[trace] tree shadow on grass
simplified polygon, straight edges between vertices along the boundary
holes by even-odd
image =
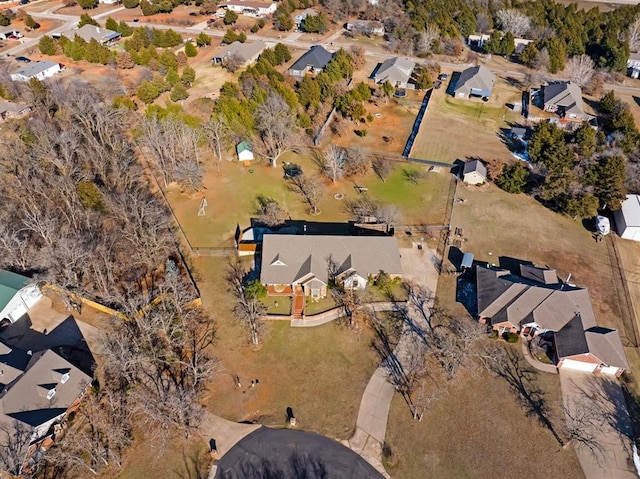
[[[537,373],[521,360],[518,354],[511,349],[504,348],[504,355],[500,360],[492,363],[489,368],[496,376],[504,380],[508,385],[515,396],[518,402],[525,410],[527,417],[535,417],[541,425],[549,431],[560,445],[564,445],[564,441],[561,436],[559,431],[553,423],[553,414],[544,393],[535,383],[534,379]]]

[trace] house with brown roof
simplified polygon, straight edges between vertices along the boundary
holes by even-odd
[[[267,234],[263,236],[260,280],[272,295],[294,295],[298,293],[316,300],[326,296],[329,282],[334,281],[348,289],[366,289],[368,280],[384,272],[393,278],[403,276],[398,245],[396,238],[387,236],[346,236]]]
[[[629,368],[618,331],[598,326],[587,289],[576,287],[559,281],[555,270],[522,264],[518,276],[507,270],[476,266],[477,305],[478,319],[482,324],[488,324],[499,333],[521,333],[528,338],[546,334],[553,342],[554,362],[558,368],[564,367],[577,370],[619,375]]]

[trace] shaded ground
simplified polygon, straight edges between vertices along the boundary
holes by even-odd
[[[280,477],[313,479],[328,478],[343,479],[378,478],[383,477],[357,454],[337,442],[314,433],[284,429],[271,429],[263,427],[243,439],[219,461],[216,479],[238,479],[242,478],[263,479]]]
[[[470,157],[477,157],[487,159],[496,158],[508,161],[513,157],[499,136],[500,128],[508,128],[508,122],[517,122],[521,120],[521,115],[506,108],[505,104],[517,102],[521,92],[501,78],[496,77],[496,85],[489,101],[485,103],[478,99],[467,100],[454,98],[446,93],[445,84],[440,90],[435,90],[412,149],[411,156],[417,158],[451,162]]]
[[[421,422],[414,420],[400,395],[396,395],[392,403],[386,440],[387,444],[385,466],[392,477],[405,478],[430,477],[444,479],[499,477],[541,479],[556,477],[570,479],[583,477],[576,455],[571,448],[563,449],[548,429],[541,424],[540,417],[516,389],[516,382],[481,371],[464,373],[448,383],[443,394],[430,406]],[[558,376],[527,371],[528,380],[523,381],[529,394],[536,394],[536,402],[554,410],[561,400]],[[565,420],[556,413],[553,417],[555,422]],[[514,345],[513,352],[519,355],[520,345]],[[523,359],[517,356],[520,364],[525,364]]]

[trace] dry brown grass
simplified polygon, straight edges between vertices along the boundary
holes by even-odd
[[[226,258],[200,258],[195,259],[204,305],[217,320],[219,344],[215,351],[221,362],[221,369],[217,381],[212,381],[206,403],[211,411],[231,420],[242,421],[258,421],[266,425],[284,426],[287,406],[293,409],[302,429],[311,430],[336,438],[349,438],[355,426],[361,395],[378,362],[377,356],[370,347],[372,336],[369,331],[353,332],[332,323],[316,328],[290,328],[288,321],[268,323],[262,346],[257,351],[248,344],[248,336],[230,312],[234,304],[223,279],[226,263]],[[240,377],[242,388],[235,387],[232,377],[235,373]],[[259,378],[259,386],[251,389],[250,381]]]
[[[509,110],[504,104],[520,101],[520,93],[518,89],[510,85],[503,79],[496,77],[496,83],[490,100],[486,104],[479,99],[468,100],[454,98],[446,93],[447,84],[443,84],[442,89],[434,90],[428,109],[425,115],[411,153],[411,157],[450,162],[460,159],[475,157],[487,159],[496,158],[507,162],[513,157],[500,137],[501,129],[508,129],[510,124],[522,121],[520,114]]]
[[[446,391],[429,409],[421,422],[414,421],[400,395],[396,395],[392,403],[386,441],[392,453],[391,459],[387,461],[387,469],[392,477],[412,478],[429,477],[444,479],[500,477],[542,479],[550,477],[582,478],[582,472],[572,448],[562,449],[551,433],[540,424],[535,416],[528,416],[525,408],[518,400],[513,389],[503,379],[482,372],[471,374],[464,373],[444,387]],[[560,383],[557,375],[532,372],[529,387],[540,391],[553,422],[565,421],[558,413],[557,406],[561,400]],[[518,353],[519,344],[512,349]]]
[[[613,266],[609,258],[606,242],[597,243],[580,221],[576,221],[548,210],[529,196],[507,194],[491,184],[481,188],[466,187],[461,184],[458,189],[458,197],[467,201],[455,205],[452,220],[452,227],[463,227],[464,240],[461,250],[475,253],[475,260],[498,264],[500,255],[532,261],[539,265],[555,268],[562,279],[571,273],[571,282],[588,288],[598,323],[604,326],[622,328],[619,307],[613,281]]]

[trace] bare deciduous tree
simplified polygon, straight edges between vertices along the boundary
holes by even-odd
[[[429,23],[425,26],[425,30],[417,36],[416,46],[415,50],[421,54],[427,54],[431,52],[435,43],[440,37],[440,33],[436,24]]]
[[[595,72],[595,64],[591,58],[587,55],[583,54],[583,55],[571,57],[566,63],[565,70],[569,76],[571,82],[575,83],[581,87],[584,87],[589,84]]]
[[[390,162],[382,158],[376,157],[372,163],[372,167],[376,175],[385,183],[387,176],[391,173],[392,167]]]
[[[527,33],[531,27],[532,23],[530,18],[520,11],[513,9],[502,9],[497,12],[497,17],[502,30],[511,32],[516,37],[521,37]]]
[[[533,68],[538,72],[548,72],[551,65],[550,55],[549,54],[548,49],[545,47],[539,51],[534,60],[533,64]]]
[[[16,476],[25,477],[22,475],[25,462],[27,450],[30,442],[33,429],[23,422],[14,419],[9,423],[4,424],[0,426],[0,467],[12,476]]]
[[[274,199],[263,195],[258,195],[256,198],[256,207],[255,212],[258,216],[258,221],[262,224],[269,227],[276,227],[284,223],[284,222],[289,216],[288,212]]]
[[[309,176],[305,174],[300,174],[288,178],[290,187],[291,189],[299,194],[309,206],[313,215],[319,214],[318,205],[323,195],[324,191],[323,185],[317,176]]]
[[[637,15],[634,20],[629,26],[628,33],[628,41],[630,50],[635,51],[640,51],[640,15]]]
[[[256,129],[258,130],[260,139],[258,146],[258,152],[270,161],[271,166],[276,167],[278,158],[284,153],[291,150],[300,144],[300,139],[297,134],[297,130],[294,113],[282,97],[273,91],[269,93],[266,101],[256,109],[255,116]]]
[[[235,260],[228,265],[226,278],[230,287],[230,291],[236,299],[237,303],[234,309],[235,315],[245,326],[249,332],[251,341],[253,345],[258,345],[260,341],[260,333],[263,327],[263,322],[262,318],[266,312],[266,307],[259,299],[252,297],[246,293],[245,287],[247,273],[239,260]]]
[[[346,156],[346,152],[343,148],[331,143],[328,149],[324,151],[322,158],[322,169],[326,176],[335,184],[337,180],[341,179],[344,173],[344,168]]]
[[[203,125],[203,132],[209,146],[215,153],[218,161],[221,161],[223,157],[223,151],[226,147],[230,132],[228,127],[222,119],[216,116],[212,116],[210,120]]]

